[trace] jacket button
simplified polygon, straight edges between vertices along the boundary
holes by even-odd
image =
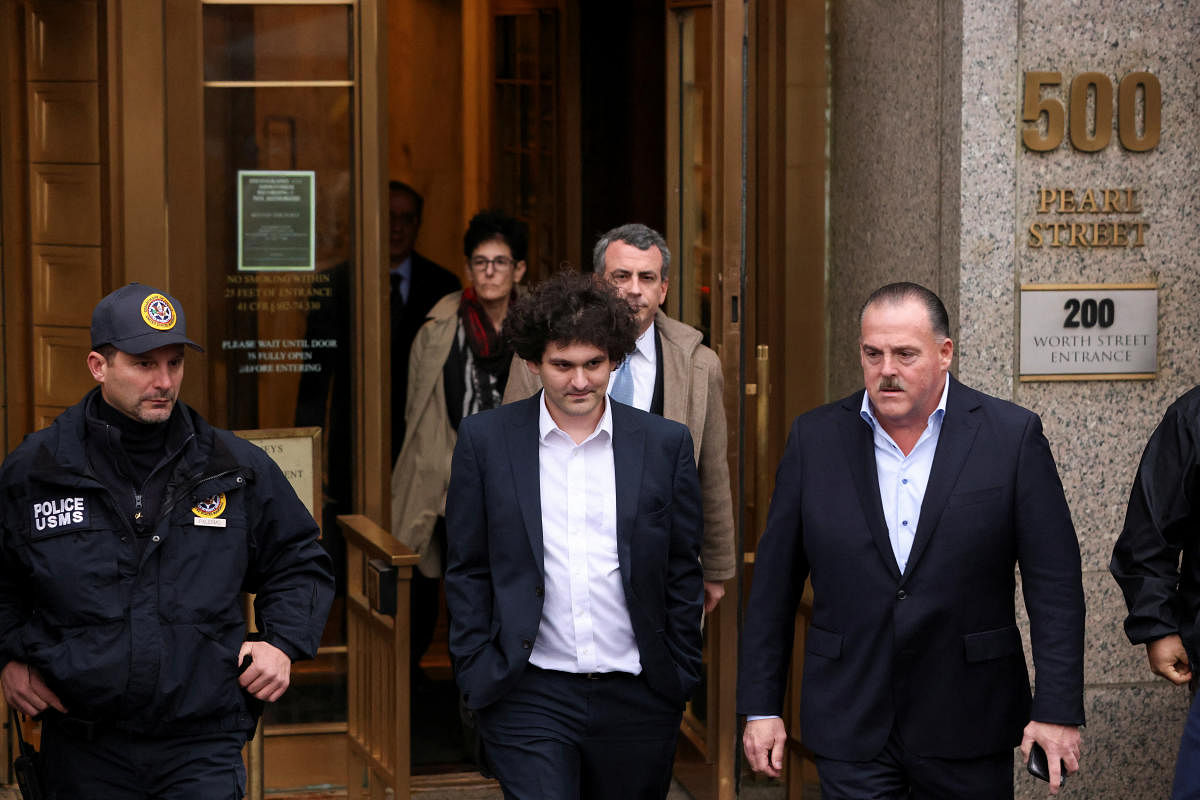
[[[531,649],[532,643],[529,639],[521,639],[521,647],[526,650]]]
[[[535,589],[535,595],[538,597],[544,597],[544,588],[542,585],[538,585]]]
[[[907,592],[903,589],[899,589],[896,594],[896,600],[905,600],[908,596]]]

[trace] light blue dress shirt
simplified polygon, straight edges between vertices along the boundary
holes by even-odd
[[[402,301],[406,304],[408,299],[411,285],[412,260],[411,254],[402,261],[392,266],[389,271],[391,275],[398,275],[400,279],[399,285],[399,289]]]
[[[921,507],[929,478],[946,408],[949,381],[947,376],[938,406],[929,417],[927,425],[916,444],[906,456],[876,418],[870,405],[869,394],[864,393],[860,415],[872,429],[874,438],[874,449],[882,506],[892,549],[901,574],[905,571],[919,521]]]
[[[634,349],[626,358],[633,383],[633,395],[631,405],[644,411],[649,411],[652,404],[656,379],[657,357],[655,342],[655,325],[653,323],[637,338]],[[612,395],[614,382],[615,383],[619,369],[613,371],[610,376],[608,393]]]

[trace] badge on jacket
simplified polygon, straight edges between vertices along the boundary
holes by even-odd
[[[226,520],[221,517],[226,508],[226,498],[224,492],[199,501],[192,509],[194,516],[194,525],[210,527],[226,527]]]

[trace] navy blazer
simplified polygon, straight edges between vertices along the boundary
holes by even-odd
[[[1079,548],[1058,473],[1038,417],[1026,409],[967,388],[951,377],[947,406],[906,572],[900,574],[889,540],[880,498],[872,432],[860,415],[863,391],[796,418],[778,470],[766,528],[759,545],[742,641],[738,713],[781,714],[797,609],[808,576],[813,586],[812,621],[805,638],[800,738],[816,754],[840,760],[870,760],[880,753],[895,725],[909,751],[925,757],[972,758],[1004,751],[1018,744],[1027,721],[1082,725],[1084,609]],[[1038,691],[1033,699],[1014,607],[1015,567],[1019,565],[1029,618]]]
[[[523,674],[540,626],[544,592],[539,459],[539,409],[542,392],[533,397],[465,418],[459,427],[446,503],[447,559],[445,578],[450,624],[449,645],[458,683],[468,708],[484,708],[503,696]],[[644,677],[652,688],[682,706],[698,683],[701,664],[701,618],[703,587],[699,556],[702,526],[699,486],[690,433],[685,426],[612,401],[618,553],[622,582]]]

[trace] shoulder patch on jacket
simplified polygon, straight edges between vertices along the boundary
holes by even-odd
[[[81,496],[68,496],[44,499],[31,504],[32,517],[31,524],[31,533],[34,538],[54,533],[86,527],[89,523],[89,515],[86,498]]]

